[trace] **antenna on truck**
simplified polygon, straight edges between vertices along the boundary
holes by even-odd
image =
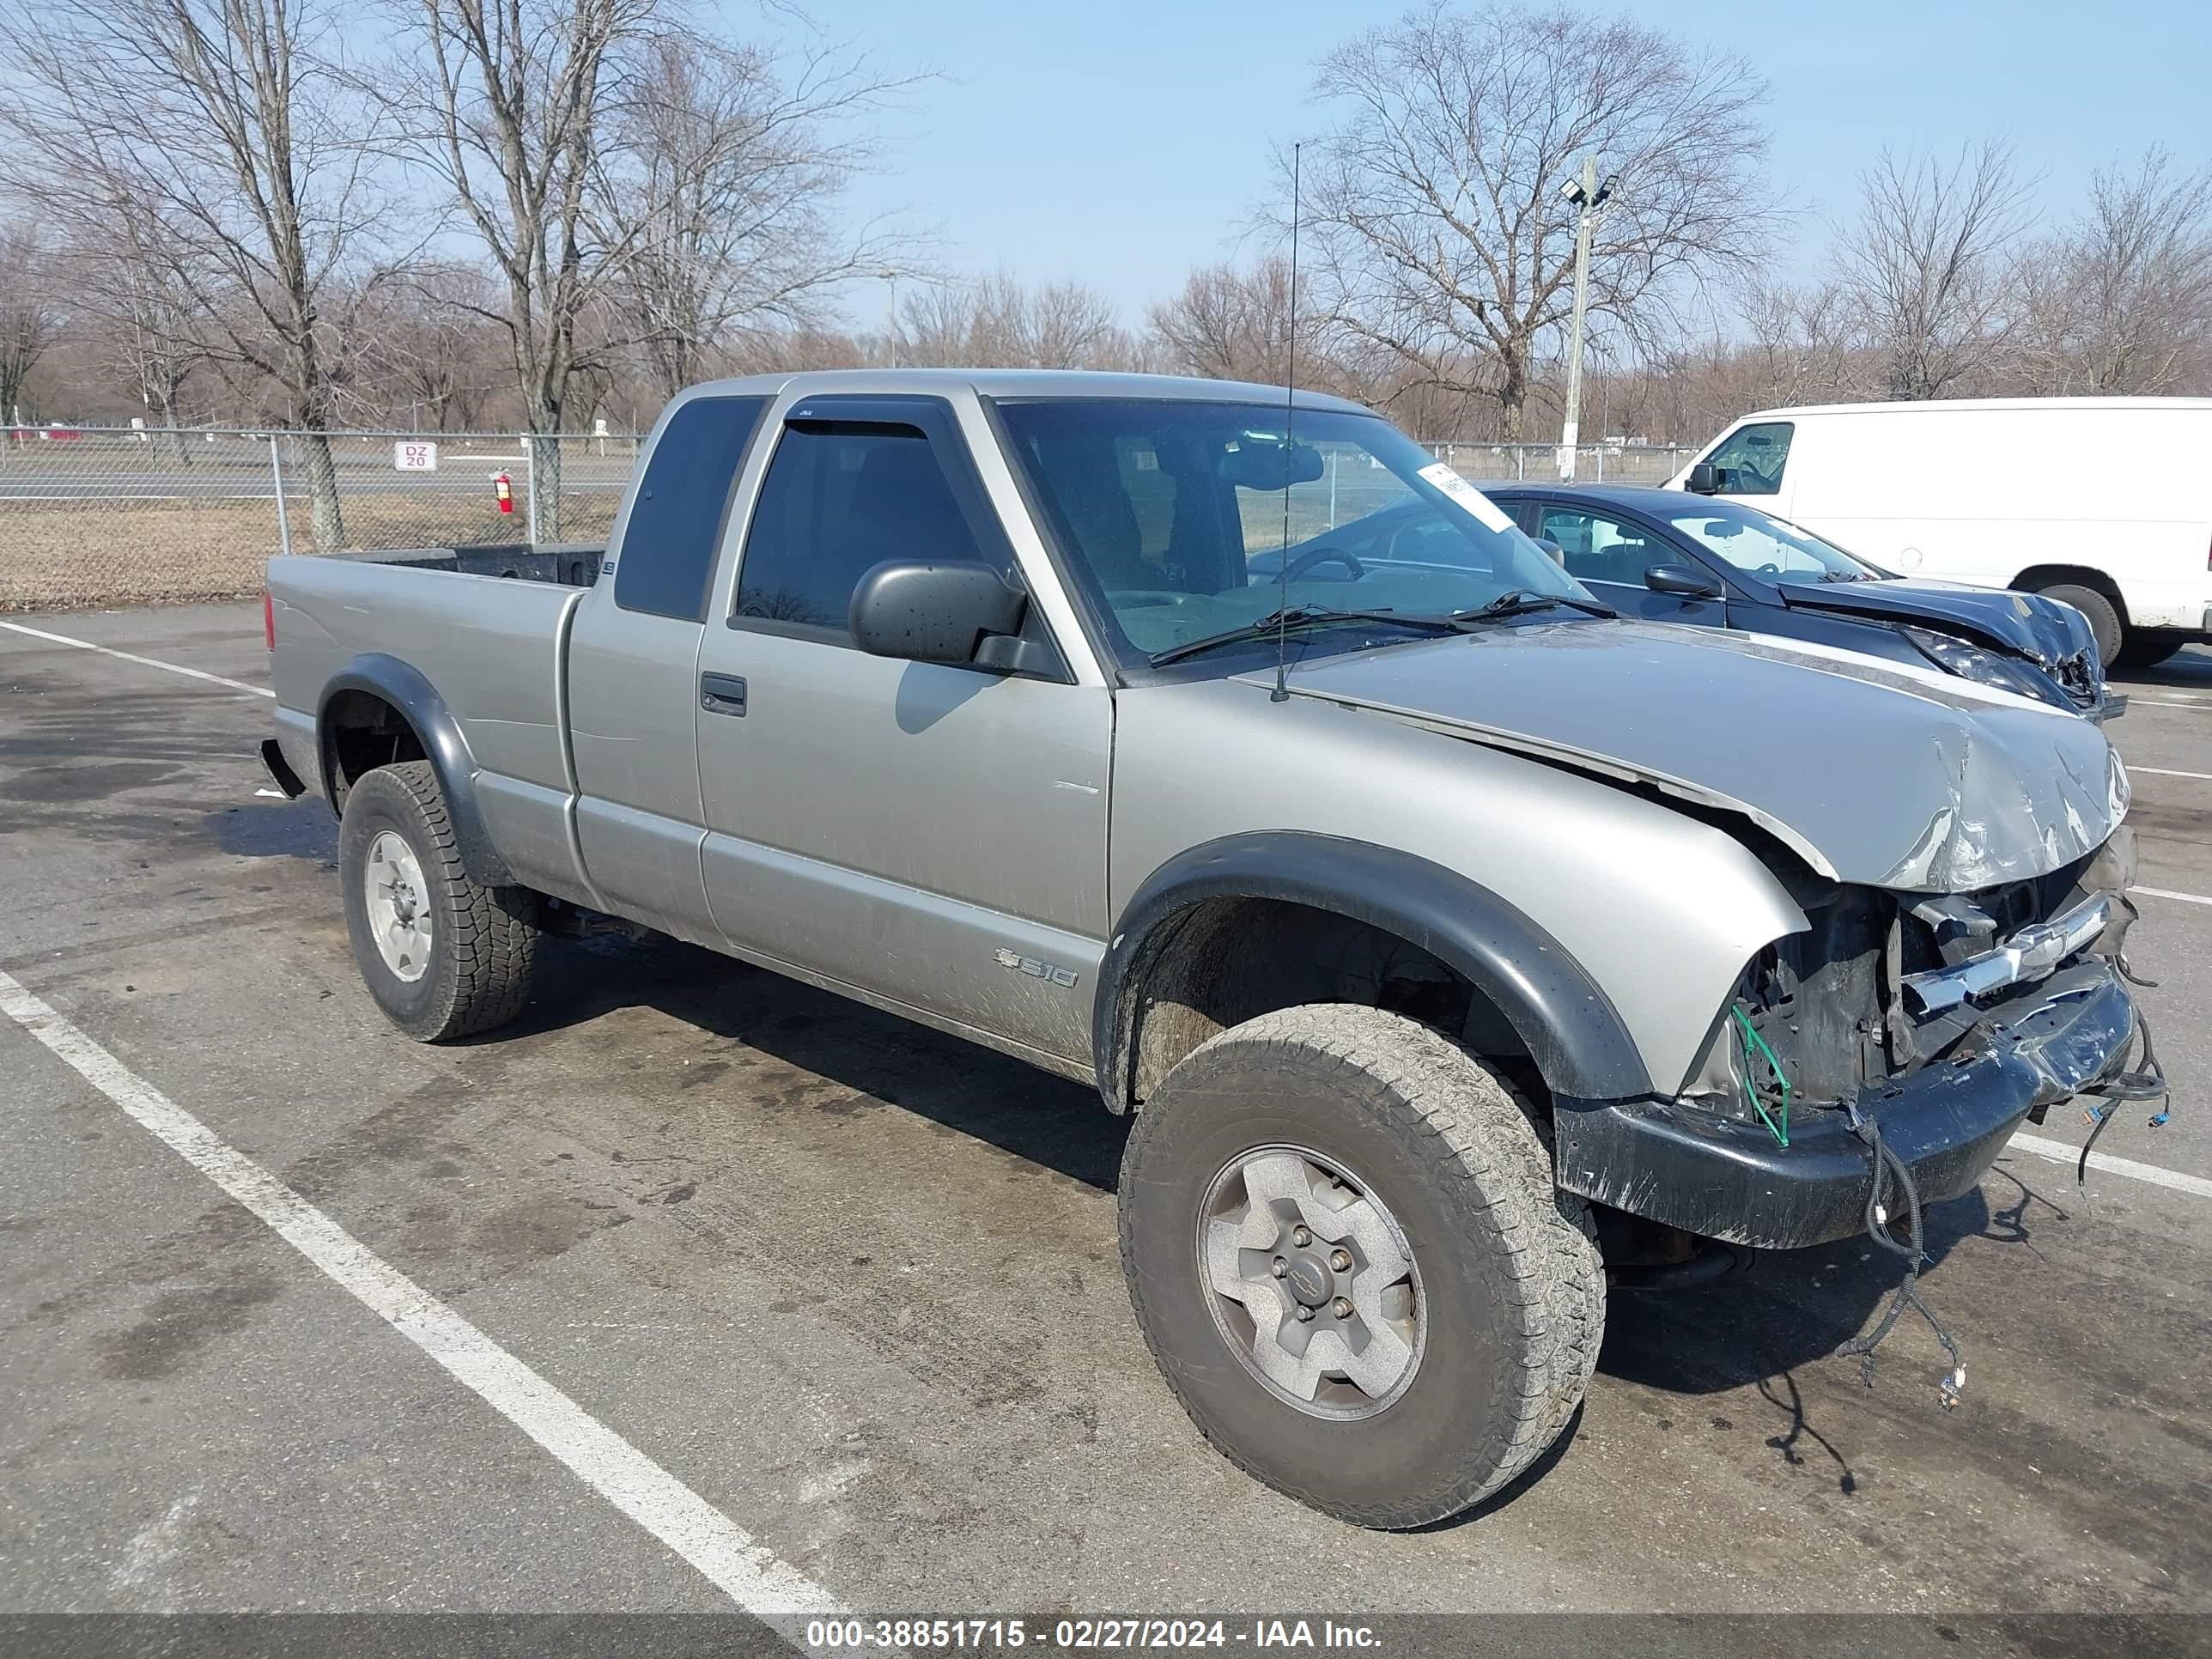
[[[1287,701],[1286,680],[1288,556],[1293,469],[1291,465],[1294,412],[1297,306],[1298,237],[1300,212],[1302,143],[1294,143],[1292,211],[1291,228],[1290,270],[1286,334],[1285,415],[1283,451],[1285,474],[1282,535],[1279,553],[1279,601],[1277,610],[1278,656],[1276,678],[1270,701],[1279,702]]]

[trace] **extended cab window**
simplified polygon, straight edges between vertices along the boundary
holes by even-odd
[[[1773,495],[1779,492],[1795,428],[1791,422],[1767,422],[1747,426],[1730,434],[1704,459],[1716,469],[1718,492],[1727,495]]]
[[[1641,527],[1586,510],[1546,505],[1542,510],[1539,535],[1561,547],[1565,568],[1579,580],[1642,586],[1647,568],[1667,560],[1667,549],[1648,538]]]
[[[861,575],[878,563],[895,559],[971,561],[984,557],[930,438],[906,426],[792,426],[783,433],[769,465],[744,544],[736,606],[738,617],[848,639],[848,614],[852,594]]]
[[[708,587],[731,490],[750,436],[768,400],[761,398],[702,398],[684,404],[673,414],[659,438],[638,487],[621,544],[615,582],[615,601],[623,608],[701,623],[705,617]]]

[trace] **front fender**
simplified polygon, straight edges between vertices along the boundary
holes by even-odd
[[[438,779],[465,867],[472,878],[489,886],[513,885],[516,880],[489,834],[477,798],[476,782],[477,769],[459,724],[441,696],[417,668],[386,653],[364,653],[351,658],[325,685],[318,701],[315,726],[318,760],[323,792],[337,811],[339,801],[334,731],[329,716],[331,705],[343,693],[362,692],[380,699],[397,710],[413,730]]]
[[[1115,928],[1094,990],[1093,1058],[1101,1089],[1117,1109],[1127,1103],[1134,1024],[1146,962],[1180,913],[1207,899],[1237,897],[1283,900],[1346,916],[1386,930],[1420,947],[1463,976],[1497,1007],[1525,1044],[1554,1095],[1589,1101],[1626,1099],[1653,1092],[1650,1077],[1623,1020],[1602,989],[1556,939],[1512,903],[1461,874],[1403,851],[1331,836],[1271,830],[1233,835],[1200,844],[1167,860],[1138,887]]]

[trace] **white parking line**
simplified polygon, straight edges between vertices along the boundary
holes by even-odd
[[[2191,708],[2202,710],[2212,709],[2212,700],[2196,700],[2154,697],[2130,691],[2126,693],[2130,707],[2139,704]]]
[[[230,688],[241,692],[273,699],[273,690],[196,669],[105,647],[93,642],[10,623],[0,622],[0,628],[57,644],[94,652],[137,664],[165,671]]]
[[[2204,1198],[2212,1198],[2212,1181],[2123,1158],[2092,1152],[2087,1163],[2090,1169],[2130,1178]],[[2078,1164],[2080,1147],[2032,1135],[2015,1134],[2008,1146],[2066,1165]]]
[[[2142,774],[2202,781],[2212,781],[2212,774],[2143,766],[2130,765],[2127,769],[2130,775]]]
[[[0,1009],[234,1200],[254,1213],[296,1250],[532,1438],[593,1490],[708,1578],[740,1607],[759,1616],[829,1613],[842,1611],[830,1593],[773,1553],[715,1508],[447,1305],[408,1279],[261,1166],[232,1148],[7,973],[0,970]]]
[[[2139,886],[2133,886],[2129,891],[2161,898],[2203,905],[2212,905],[2212,897],[2180,891]]]

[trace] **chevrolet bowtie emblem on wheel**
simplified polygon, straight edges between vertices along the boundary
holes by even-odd
[[[1047,980],[1059,987],[1072,988],[1077,984],[1079,976],[1075,972],[1000,947],[994,952],[995,959],[1000,966]]]

